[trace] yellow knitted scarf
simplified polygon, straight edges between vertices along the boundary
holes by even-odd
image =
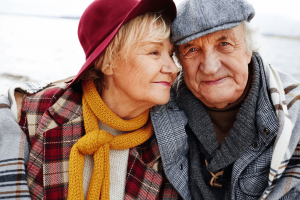
[[[105,200],[109,199],[110,178],[109,149],[128,149],[140,145],[149,139],[153,133],[153,129],[151,121],[149,118],[149,109],[135,118],[130,120],[124,120],[120,118],[108,108],[102,100],[96,89],[92,80],[82,82],[83,92],[82,102],[83,108],[83,115],[86,134],[75,143],[71,150],[69,165],[69,180],[68,199],[70,200],[79,199],[84,200],[83,187],[83,171],[85,154],[93,155],[94,159],[94,167],[87,195],[87,199],[98,199]],[[136,131],[116,136],[113,135],[103,130],[99,130],[98,119],[107,125],[115,129],[123,131]]]

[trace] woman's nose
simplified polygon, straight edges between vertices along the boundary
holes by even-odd
[[[178,72],[178,68],[176,64],[174,62],[172,58],[173,57],[169,57],[162,67],[161,71],[162,73],[173,74],[177,74]]]

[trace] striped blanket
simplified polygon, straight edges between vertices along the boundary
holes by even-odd
[[[48,84],[34,83],[26,83],[24,84],[16,85],[9,90],[8,96],[0,95],[0,199],[31,199],[28,187],[26,173],[26,168],[28,161],[29,152],[28,141],[24,132],[22,131],[17,122],[17,110],[16,101],[14,97],[14,91],[20,88],[27,93],[34,93],[39,91],[48,86]]]
[[[298,200],[300,193],[300,145],[299,141],[300,137],[300,100],[300,83],[285,73],[275,70],[270,64],[264,63],[265,72],[270,95],[279,121],[279,130],[276,139],[270,168],[268,185],[261,198],[271,200],[279,199],[287,193],[295,195]]]
[[[4,95],[0,97],[0,163],[0,199],[30,199],[29,189],[28,189],[26,177],[25,167],[28,161],[28,145],[27,141],[26,136],[21,130],[19,126],[16,122],[14,117],[10,109],[10,102],[8,99],[8,97]]]

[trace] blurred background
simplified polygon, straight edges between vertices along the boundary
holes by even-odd
[[[8,88],[15,83],[34,81],[51,82],[74,75],[78,72],[85,60],[85,55],[81,47],[77,37],[77,29],[80,17],[84,10],[93,0],[0,0],[0,94],[6,93]],[[261,37],[260,41],[261,47],[260,51],[264,58],[275,67],[291,75],[300,82],[300,0],[249,0],[254,6],[256,10],[256,15],[251,23],[260,28]],[[183,0],[175,0],[175,2],[178,6]]]

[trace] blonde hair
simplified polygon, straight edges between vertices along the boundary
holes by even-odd
[[[121,27],[118,32],[108,46],[105,51],[94,64],[94,66],[87,72],[85,74],[82,79],[97,79],[97,88],[100,92],[103,88],[108,87],[105,80],[105,76],[102,71],[108,67],[119,67],[114,65],[115,61],[122,59],[126,60],[127,55],[135,49],[138,44],[150,42],[161,42],[167,39],[169,39],[170,35],[171,20],[162,15],[160,11],[157,13],[148,13],[139,16],[135,18]]]

